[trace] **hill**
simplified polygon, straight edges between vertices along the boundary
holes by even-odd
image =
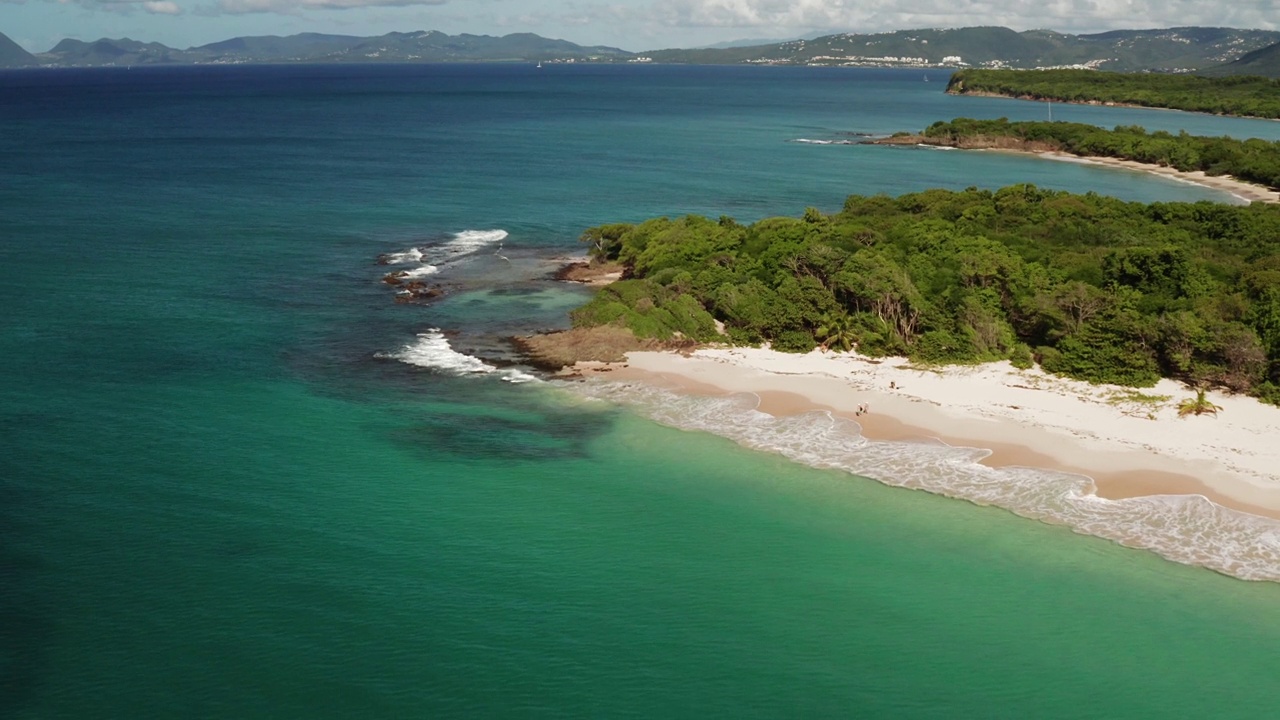
[[[0,32],[0,67],[18,67],[37,64],[37,59],[16,43]]]
[[[1018,32],[1002,27],[972,27],[968,28],[908,30],[868,35],[838,34],[813,39],[737,48],[689,50],[656,50],[644,54],[659,62],[734,64],[738,63],[864,66],[1029,68],[1052,67],[1083,67],[1123,71],[1184,72],[1234,61],[1248,52],[1280,42],[1280,32],[1193,27],[1151,30],[1127,30],[1088,35],[1073,35],[1044,30]]]
[[[49,51],[38,56],[43,64],[93,66],[162,64],[188,63],[183,51],[171,48],[159,43],[146,43],[125,38],[119,39],[103,38],[92,42],[69,39],[64,39]]]
[[[517,33],[500,37],[464,34],[453,36],[435,30],[409,33],[392,32],[379,37],[365,37],[308,33],[282,37],[276,36],[239,37],[182,50],[155,43],[143,43],[129,39],[102,39],[92,42],[66,39],[33,60],[49,66],[95,66],[173,64],[323,63],[332,62],[424,62],[579,61],[627,59],[630,53],[611,47],[586,47],[562,40],[550,39],[528,33]]]
[[[1280,42],[1249,52],[1232,62],[1209,69],[1203,74],[1216,76],[1225,75],[1255,75],[1276,78],[1280,78]]]
[[[1005,27],[973,27],[954,29],[918,29],[875,34],[832,34],[810,39],[755,43],[745,46],[655,50],[639,54],[603,46],[585,46],[524,32],[499,37],[467,34],[449,35],[438,31],[394,32],[375,37],[304,33],[296,35],[238,37],[183,50],[129,39],[65,40],[34,59],[15,45],[20,54],[0,55],[0,66],[12,67],[35,63],[53,66],[87,66],[206,63],[449,62],[614,62],[645,61],[699,64],[773,64],[896,67],[1011,68],[1075,67],[1119,71],[1187,72],[1220,66],[1231,68],[1254,52],[1280,43],[1280,31],[1192,27],[1151,30],[1124,30],[1088,35],[1074,35],[1045,30],[1017,32]],[[1264,72],[1249,66],[1241,71]]]

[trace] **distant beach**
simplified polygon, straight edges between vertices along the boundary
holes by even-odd
[[[1280,203],[1280,193],[1262,185],[1241,180],[1229,175],[1210,175],[1202,171],[1182,171],[1172,167],[1103,156],[1085,156],[1054,149],[1056,145],[1040,141],[1028,141],[1006,136],[962,138],[954,141],[946,139],[921,135],[896,135],[868,141],[864,144],[895,146],[943,148],[950,149],[988,151],[1029,155],[1061,161],[1104,166],[1144,172],[1171,178],[1230,194],[1244,202]]]
[[[1239,180],[1229,175],[1212,176],[1200,171],[1181,171],[1171,167],[1107,157],[1086,157],[1063,152],[1052,151],[1029,153],[1049,159],[1121,168],[1145,172],[1177,179],[1228,193],[1246,202],[1280,203],[1280,193],[1264,186]]]

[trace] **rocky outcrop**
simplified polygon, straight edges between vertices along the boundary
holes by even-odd
[[[1027,152],[1053,152],[1062,150],[1062,145],[1052,141],[1030,141],[1015,137],[978,135],[960,138],[950,137],[934,137],[910,134],[897,134],[890,137],[869,140],[864,144],[883,145],[894,145],[948,147],[960,149],[990,149],[1013,150]]]
[[[591,262],[572,262],[560,268],[554,275],[554,279],[559,281],[574,282],[595,286],[605,285],[623,278],[625,274],[625,267],[619,263],[590,261]]]

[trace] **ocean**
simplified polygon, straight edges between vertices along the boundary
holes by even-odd
[[[809,426],[772,428],[776,443],[745,441],[707,418],[736,408],[604,402],[519,366],[504,337],[562,326],[587,291],[549,280],[589,225],[695,213],[742,220],[839,208],[845,196],[1022,183],[1144,200],[1232,200],[1216,191],[1143,174],[1018,156],[844,144],[957,116],[1041,118],[1042,104],[943,95],[945,73],[856,68],[514,65],[126,68],[0,72],[0,718],[697,717],[1028,718],[1270,717],[1280,699],[1280,585],[1239,580],[986,506],[886,485],[783,450]],[[1054,119],[1280,139],[1280,123],[1135,109],[1055,105]],[[381,275],[401,268],[447,291],[433,303],[400,303]],[[916,471],[901,454],[893,472]]]

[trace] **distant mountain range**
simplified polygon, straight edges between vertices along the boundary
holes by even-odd
[[[1044,30],[1018,32],[1002,27],[973,27],[969,28],[909,30],[868,35],[840,34],[759,46],[693,50],[674,49],[645,52],[654,62],[726,63],[770,63],[875,66],[1025,68],[1052,67],[1084,67],[1116,71],[1192,72],[1229,63],[1248,53],[1280,42],[1280,32],[1273,31],[1191,27],[1153,30],[1126,30],[1086,35],[1073,35]]]
[[[594,61],[599,62],[622,61],[632,57],[631,53],[612,47],[585,47],[567,41],[544,38],[530,33],[518,33],[499,37],[464,34],[452,36],[435,30],[409,33],[395,32],[376,37],[364,37],[307,33],[282,37],[275,36],[239,37],[183,50],[129,39],[102,39],[90,42],[65,39],[47,52],[31,55],[0,34],[0,66],[56,66],[61,67],[138,65],[367,62],[417,62]],[[23,55],[5,53],[6,43]]]
[[[366,37],[309,33],[287,36],[239,37],[183,50],[128,39],[64,40],[47,52],[31,54],[0,34],[0,67],[192,64],[378,62],[640,62],[715,64],[770,64],[905,67],[994,67],[999,68],[1082,67],[1119,71],[1198,72],[1209,74],[1262,74],[1280,77],[1280,31],[1193,27],[1152,30],[1126,30],[1075,36],[1046,30],[1018,32],[1000,26],[953,29],[927,29],[863,35],[841,34],[747,46],[655,50],[637,54],[606,46],[584,46],[523,32],[499,37],[429,31]]]

